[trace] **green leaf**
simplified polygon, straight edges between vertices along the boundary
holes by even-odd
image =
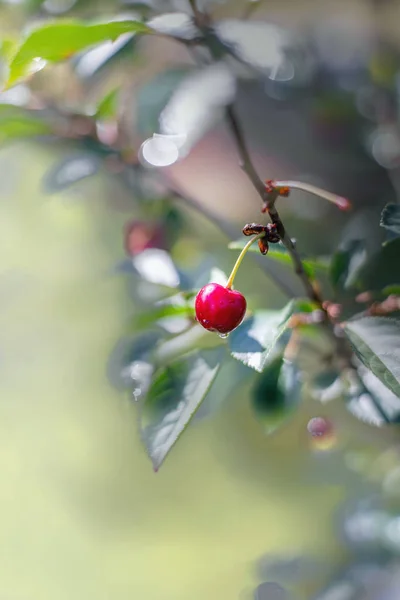
[[[154,308],[148,311],[138,314],[133,321],[133,330],[143,329],[163,319],[170,317],[186,317],[194,320],[195,313],[193,307],[184,305],[166,304]]]
[[[294,312],[295,304],[292,300],[281,311],[269,310],[258,311],[230,334],[229,339],[229,346],[233,357],[259,372],[263,371],[278,350],[280,353],[286,346],[290,337],[290,332],[288,329],[288,323],[290,318]]]
[[[341,289],[347,289],[354,285],[367,258],[367,255],[364,242],[361,240],[349,240],[334,254],[330,268],[330,277],[333,287]]]
[[[394,318],[384,317],[373,317],[367,316],[365,317],[355,318],[345,324],[344,330],[352,345],[358,357],[367,368],[388,388],[400,398],[400,320]]]
[[[154,469],[157,471],[176,442],[185,429],[211,387],[217,375],[220,365],[221,351],[203,351],[191,356],[185,360],[180,360],[167,367],[163,367],[156,372],[142,408],[140,423],[142,438],[152,461]]]
[[[14,85],[21,79],[25,77],[35,70],[35,62],[39,59],[54,62],[65,60],[77,53],[89,47],[109,40],[114,41],[120,36],[127,33],[151,33],[150,29],[143,23],[134,20],[112,21],[107,23],[93,24],[78,21],[66,20],[60,20],[52,23],[47,23],[41,27],[30,32],[16,51],[9,65],[9,74],[7,87]]]
[[[381,382],[368,368],[362,366],[358,368],[358,373],[360,380],[358,385],[353,385],[349,391],[346,398],[347,402],[346,406],[350,412],[360,420],[374,426],[380,427],[387,424],[400,422],[400,399]]]
[[[213,384],[209,392],[205,398],[196,414],[195,418],[200,419],[207,417],[219,410],[225,401],[230,402],[232,398],[237,397],[243,387],[247,385],[250,379],[254,379],[258,375],[242,364],[239,363],[229,355],[225,345],[225,353],[221,367]]]
[[[153,134],[158,128],[158,121],[162,111],[169,101],[177,88],[192,70],[188,67],[181,67],[167,70],[158,74],[150,81],[140,88],[135,99],[137,115],[137,127],[140,134],[146,136]]]
[[[154,331],[150,330],[137,336],[120,340],[112,352],[109,359],[107,367],[107,375],[110,382],[115,388],[122,391],[129,389],[132,393],[134,399],[137,400],[144,398],[150,385],[152,376],[154,369],[152,362],[152,356],[163,335],[161,331]]]
[[[343,382],[342,382],[339,371],[333,369],[326,368],[322,370],[312,378],[312,391],[311,391],[313,398],[323,403],[325,403],[343,396],[344,392]]]
[[[77,153],[57,163],[48,171],[43,179],[42,187],[45,192],[51,194],[59,192],[67,188],[77,182],[96,174],[100,168],[101,162],[98,157],[92,154],[84,153]]]
[[[385,228],[393,232],[398,235],[400,235],[400,204],[387,204],[384,208],[381,214],[380,226]]]
[[[30,115],[28,112],[8,106],[0,105],[0,144],[16,138],[32,137],[36,136],[45,135],[51,133],[50,126],[38,119]]]
[[[172,164],[187,155],[191,149],[221,117],[223,113],[221,109],[233,101],[236,91],[236,79],[227,66],[220,61],[195,70],[190,74],[178,85],[169,101],[161,113],[159,119],[159,132],[154,133],[152,138],[146,140],[142,145],[140,155],[143,163],[155,167],[164,167]]]
[[[294,363],[284,360],[283,355],[279,355],[270,362],[258,380],[252,391],[252,404],[255,411],[260,420],[263,424],[267,433],[271,433],[277,429],[293,412],[300,402],[301,396],[301,381],[299,371]]]
[[[358,275],[360,283],[360,287],[362,291],[380,291],[388,286],[398,283],[400,276],[400,237],[387,242],[381,247],[380,251],[373,255],[364,265]]]
[[[112,90],[105,95],[99,103],[97,107],[96,114],[96,118],[102,120],[107,120],[114,119],[116,116],[118,108],[118,100],[119,88]]]
[[[293,79],[294,64],[305,70],[304,58],[305,53],[300,42],[295,40],[293,34],[276,25],[260,21],[246,21],[234,19],[226,19],[216,23],[213,28],[214,34],[222,44],[236,59],[269,76],[275,80],[288,80]]]
[[[171,288],[178,288],[181,282],[181,277],[169,253],[163,250],[155,248],[148,248],[135,256],[131,262],[135,270],[140,276],[144,280],[154,284]]]
[[[202,38],[202,34],[195,24],[193,18],[185,13],[173,12],[175,13],[168,13],[156,16],[146,23],[154,32],[165,35],[171,36],[178,39],[189,41]]]
[[[18,46],[18,42],[14,39],[10,38],[3,38],[0,42],[0,54],[1,58],[8,62],[10,61],[15,53]]]
[[[135,56],[136,42],[136,33],[127,33],[122,35],[113,42],[109,41],[105,42],[80,53],[74,57],[73,62],[74,69],[77,76],[84,80],[94,77],[105,69],[110,67],[124,58],[132,60]]]
[[[382,290],[382,294],[385,296],[394,295],[400,295],[400,284],[394,284],[387,286]]]
[[[317,258],[302,258],[303,267],[308,276],[312,279],[315,279],[315,270],[326,271],[329,269],[329,261],[323,257],[319,257]],[[268,253],[264,258],[275,260],[281,263],[292,267],[292,260],[286,248],[280,243],[270,245]],[[235,250],[241,250],[249,240],[242,238],[230,243],[228,247]],[[257,244],[250,246],[249,252],[260,254]]]

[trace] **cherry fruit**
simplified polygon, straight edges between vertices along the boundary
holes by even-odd
[[[245,315],[247,303],[244,297],[240,292],[216,283],[209,283],[202,288],[198,293],[195,300],[195,311],[197,320],[205,329],[222,334],[227,334],[237,327],[242,321]]]

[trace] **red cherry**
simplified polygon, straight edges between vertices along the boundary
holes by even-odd
[[[202,288],[198,293],[195,300],[195,307],[196,317],[198,321],[205,329],[223,334],[227,334],[237,327],[242,321],[245,315],[246,309],[246,301],[243,295],[238,291],[228,288],[216,283],[209,283]]]

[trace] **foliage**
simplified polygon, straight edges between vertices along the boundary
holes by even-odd
[[[400,322],[398,317],[400,230],[399,205],[391,203],[382,210],[381,225],[388,234],[385,242],[371,251],[363,236],[344,239],[330,257],[309,257],[298,251],[302,244],[289,238],[276,207],[295,187],[323,197],[343,209],[349,204],[341,197],[295,182],[261,182],[253,166],[247,144],[234,109],[236,90],[244,78],[256,78],[267,87],[289,82],[285,92],[301,91],[305,81],[312,77],[312,61],[303,43],[275,25],[254,20],[212,19],[212,2],[199,5],[188,3],[187,12],[157,13],[157,3],[132,4],[133,13],[97,22],[69,16],[42,22],[19,39],[2,39],[1,52],[4,76],[0,110],[0,142],[22,137],[48,137],[73,143],[73,151],[47,173],[42,187],[48,194],[64,189],[96,174],[100,168],[107,168],[128,185],[151,231],[142,225],[129,229],[128,258],[119,267],[134,283],[139,302],[143,284],[153,300],[153,306],[142,299],[142,311],[128,325],[135,336],[120,371],[134,399],[140,401],[139,418],[143,441],[157,470],[204,401],[208,400],[218,384],[218,403],[231,394],[231,384],[221,378],[235,360],[240,379],[251,381],[253,406],[269,434],[287,419],[299,403],[304,382],[321,391],[320,381],[334,373],[333,379],[342,399],[355,415],[373,424],[396,423],[400,412]],[[271,265],[284,273],[293,265],[303,284],[306,298],[296,293],[280,311],[252,304],[247,319],[224,340],[204,331],[195,323],[194,299],[200,284],[218,280],[205,259],[197,273],[181,271],[172,255],[175,239],[185,239],[184,217],[173,203],[177,200],[205,213],[224,233],[232,231],[232,225],[178,192],[157,170],[150,175],[146,167],[164,167],[184,158],[207,131],[226,116],[245,172],[261,197],[263,208],[278,229],[269,231],[269,250],[261,264],[267,273]],[[195,57],[192,65],[178,64],[139,84],[134,110],[122,101],[130,87],[110,76],[123,54],[130,59],[124,63],[131,77],[141,56],[141,49],[158,37],[180,44]],[[52,63],[63,63],[75,84],[82,90],[97,89],[90,103],[48,102],[38,93],[33,74],[45,68],[51,72]],[[307,348],[319,356],[315,373],[301,367]],[[326,361],[318,348],[324,335],[328,340]],[[136,124],[135,135],[126,127],[127,112]],[[101,71],[103,85],[95,87],[91,78]],[[244,240],[230,242],[231,250],[244,249]],[[44,10],[41,1],[30,4],[32,11]],[[24,101],[17,100],[22,89],[30,91]],[[365,414],[365,397],[373,408]],[[360,302],[365,302],[365,311],[359,314]],[[250,252],[259,252],[254,244]]]

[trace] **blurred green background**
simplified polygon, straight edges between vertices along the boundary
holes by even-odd
[[[129,189],[104,167],[98,174],[59,193],[47,193],[42,181],[52,166],[71,153],[68,144],[19,142],[0,149],[0,300],[1,304],[0,379],[0,597],[9,600],[187,600],[254,599],[254,590],[266,577],[293,591],[294,599],[309,600],[360,555],[344,537],[341,510],[348,502],[377,496],[395,515],[400,495],[398,487],[383,485],[398,463],[397,431],[374,429],[358,421],[339,403],[322,405],[307,397],[298,411],[282,428],[269,437],[251,410],[248,387],[237,388],[215,412],[193,422],[160,472],[154,474],[139,437],[136,404],[112,386],[107,373],[111,353],[126,333],[137,308],[128,277],[115,270],[124,257],[123,230],[129,220],[142,217]],[[377,219],[384,203],[396,196],[396,170],[387,171],[360,152],[353,151],[347,138],[333,149],[312,137],[308,125],[309,105],[291,103],[284,116],[273,100],[247,81],[238,100],[258,163],[266,177],[287,177],[307,173],[355,201],[355,227],[372,224],[373,240],[381,240]],[[220,127],[206,136],[186,160],[170,169],[170,175],[201,202],[226,217],[227,209],[239,232],[244,222],[258,219],[259,205],[240,171],[228,133]],[[287,24],[311,19],[325,26],[348,10],[366,30],[383,13],[379,33],[391,42],[399,3],[347,2],[339,4],[308,2],[274,4],[264,3],[256,18],[278,17]],[[305,251],[328,254],[340,239],[349,219],[298,194],[281,206],[288,224]],[[235,255],[227,249],[227,239],[190,208],[184,210],[186,227],[171,253],[184,269],[196,268],[205,257],[228,272]],[[284,296],[250,258],[237,280],[253,306],[281,307]],[[146,49],[138,70],[148,71],[176,61],[180,50],[161,45]],[[306,429],[310,417],[322,414],[334,422],[335,435],[326,447],[311,440]],[[262,559],[311,561],[311,572],[296,579],[290,572],[265,574]],[[0,4],[1,29],[18,31],[27,17],[27,6]],[[53,76],[65,86],[54,95],[68,88],[68,71],[57,66]],[[396,564],[398,546],[385,545],[385,561]],[[101,14],[109,6],[98,3],[95,8],[81,7],[83,15]],[[235,11],[241,2],[218,7],[219,13]],[[279,122],[292,124],[280,138]],[[48,85],[41,73],[36,86]],[[333,600],[353,600],[353,596],[337,596]],[[81,103],[81,89],[73,101]]]

